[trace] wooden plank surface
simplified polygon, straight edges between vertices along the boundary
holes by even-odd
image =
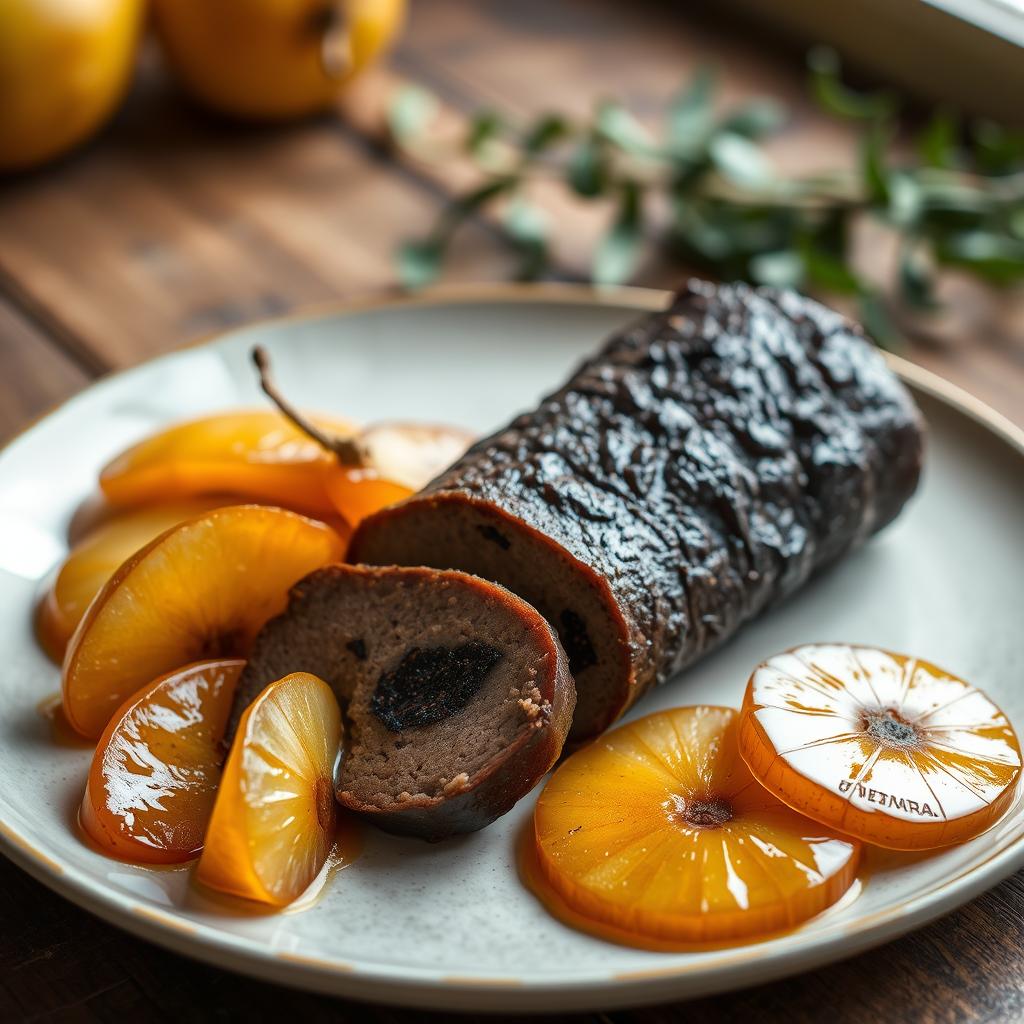
[[[403,83],[420,82],[436,93],[443,103],[442,131],[452,131],[452,122],[486,105],[522,119],[554,108],[584,117],[599,98],[619,97],[653,130],[668,100],[702,64],[713,68],[720,84],[718,103],[724,109],[765,94],[780,99],[790,112],[787,124],[766,148],[781,171],[804,174],[854,164],[858,137],[851,126],[820,111],[809,99],[802,53],[765,46],[757,35],[730,31],[729,19],[697,19],[680,7],[644,0],[625,5],[611,0],[565,0],[558,4],[527,3],[511,8],[500,0],[483,0],[468,6],[457,0],[434,0],[430,6],[415,6],[408,43],[396,52],[389,71],[368,76],[343,106],[347,119],[370,138],[385,139],[385,103]],[[918,341],[904,355],[957,382],[1013,420],[1024,423],[1024,295],[992,296],[959,280],[950,302],[968,312],[949,322],[926,343]],[[532,196],[559,224],[553,247],[559,276],[572,280],[587,279],[590,254],[614,213],[607,202],[589,202],[571,197],[559,184],[541,183],[531,189]],[[690,269],[649,255],[634,283],[670,288]],[[465,166],[418,167],[420,175],[461,191],[474,181]],[[894,272],[892,250],[876,230],[865,232],[864,263],[885,265],[885,273]],[[461,246],[455,245],[457,267],[462,260]],[[869,277],[881,270],[866,266]]]
[[[401,239],[427,228],[439,202],[436,188],[386,161],[374,145],[331,118],[282,129],[235,126],[208,118],[184,103],[149,61],[127,109],[97,143],[68,161],[0,189],[0,294],[35,308],[43,325],[99,369],[123,367],[228,326],[314,302],[393,287],[392,252]],[[507,273],[507,259],[476,230],[470,230],[459,275],[467,279],[489,278]]]
[[[65,352],[10,303],[0,299],[0,444],[86,385],[91,377],[89,370]]]
[[[396,83],[421,80],[462,115],[485,102],[522,114],[553,107],[585,112],[596,97],[615,94],[650,118],[700,61],[719,65],[726,103],[763,91],[780,97],[794,109],[794,119],[774,150],[781,164],[803,169],[847,163],[853,141],[847,130],[819,114],[805,99],[801,62],[733,26],[694,20],[680,6],[646,0],[475,0],[432,0],[414,4],[410,27],[389,68],[366,79],[345,103],[346,116],[275,130],[231,127],[195,112],[169,88],[150,59],[124,113],[104,136],[78,156],[40,174],[0,185],[0,434],[6,437],[105,370],[130,364],[221,327],[328,298],[393,288],[392,255],[395,243],[426,228],[460,176],[396,163],[382,143],[380,113]],[[190,962],[123,934],[61,900],[8,862],[0,862],[0,1020],[197,1021],[218,1018],[407,1021],[442,1018],[302,995]],[[964,908],[919,932],[838,965],[752,990],[677,1006],[585,1016],[576,1020],[640,1024],[677,1020],[835,1021],[1012,1021],[1024,1018],[1023,872]],[[1018,327],[988,338],[966,330],[909,354],[972,390],[1024,424],[1024,352]],[[582,278],[589,248],[608,213],[545,193],[568,237],[558,249],[558,277]],[[461,238],[449,276],[456,280],[502,278],[512,264],[483,220]],[[669,285],[682,270],[652,258],[638,283]]]

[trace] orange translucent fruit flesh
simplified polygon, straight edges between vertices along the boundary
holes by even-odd
[[[146,863],[177,863],[196,857],[201,850],[221,774],[222,741],[239,673],[244,665],[242,660],[216,660],[196,663],[163,676],[129,699],[110,720],[94,755],[79,818],[87,834],[107,852],[127,860]]]
[[[375,469],[338,467],[337,471],[330,474],[325,478],[325,487],[337,512],[353,530],[363,519],[381,509],[401,501],[415,493],[415,490],[380,477]]]
[[[921,850],[963,842],[990,827],[1005,811],[1013,797],[1021,768],[1021,747],[1007,718],[980,690],[924,660],[873,648],[833,644],[806,645],[770,658],[756,669],[747,685],[739,739],[743,757],[760,783],[791,806],[817,820],[878,846],[906,850]]]
[[[334,773],[343,735],[339,708],[331,689],[317,677],[304,673],[296,673],[270,684],[243,713],[224,771],[196,875],[201,882],[218,891],[278,907],[291,903],[308,888],[325,864],[333,842],[336,815]]]
[[[756,783],[739,754],[736,741],[738,712],[727,708],[697,706],[661,712],[616,729],[567,759],[548,782],[537,804],[534,821],[537,861],[544,879],[571,910],[628,941],[685,945],[738,940],[789,928],[819,913],[840,898],[854,880],[861,846],[793,811]]]
[[[311,571],[341,559],[344,545],[340,537],[326,525],[282,509],[244,505],[217,509],[174,527],[131,556],[111,577],[90,606],[68,646],[63,669],[63,704],[70,724],[84,736],[98,737],[117,708],[143,685],[181,665],[208,658],[244,655],[259,627],[285,607],[289,588]]]
[[[212,493],[178,500],[171,500],[134,506],[113,505],[98,491],[82,501],[69,523],[66,539],[73,548],[113,522],[142,513],[149,509],[157,510],[173,506],[194,507],[198,512],[236,504],[263,504],[272,507],[281,507],[304,514],[324,522],[346,539],[351,536],[352,530],[348,524],[334,509],[332,504],[328,510],[311,513],[305,512],[299,506],[282,501],[252,501],[241,498],[237,495]]]
[[[39,605],[36,623],[40,641],[45,650],[58,661],[62,660],[69,640],[92,600],[117,568],[131,555],[171,527],[222,504],[211,499],[195,499],[126,511],[108,521],[74,546]]]
[[[111,461],[100,473],[100,487],[111,502],[121,505],[135,505],[201,494],[232,494],[244,500],[276,504],[317,515],[333,513],[333,505],[324,487],[323,473],[336,465],[336,458],[276,411],[240,411],[191,420],[168,428],[131,447]],[[350,422],[316,415],[314,422],[334,435],[349,436],[355,430]]]
[[[339,466],[326,474],[325,484],[335,508],[353,527],[370,514],[404,499],[422,488],[466,451],[472,441],[472,435],[461,428],[441,425],[385,422],[367,427],[359,436],[360,444],[367,454],[367,466],[358,468]]]

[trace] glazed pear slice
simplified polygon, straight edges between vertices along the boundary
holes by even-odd
[[[98,526],[74,546],[40,603],[36,619],[37,635],[43,648],[58,663],[63,660],[67,644],[92,601],[106,582],[127,558],[170,528],[188,519],[229,503],[226,499],[194,498],[193,499],[125,510]]]
[[[145,439],[118,455],[101,470],[100,487],[109,501],[118,506],[167,501],[204,494],[230,494],[244,501],[276,504],[318,516],[333,514],[333,505],[323,486],[323,474],[334,466],[334,457],[287,419],[275,411],[238,411],[199,418],[176,424]],[[310,421],[342,437],[350,435],[355,428],[346,420],[315,415]]]
[[[245,662],[239,659],[220,659],[192,664],[162,677],[132,696],[111,719],[96,749],[80,811],[80,823],[87,834],[104,850],[126,861],[146,863],[181,863],[200,853],[221,775],[222,742],[238,676]]]
[[[113,713],[128,697],[157,677],[185,664],[209,658],[244,656],[261,625],[284,608],[290,587],[313,570],[342,559],[344,545],[338,534],[324,524],[281,509],[244,505],[218,509],[174,527],[129,558],[110,578],[87,611],[69,645],[63,668],[63,699],[66,716],[73,727],[84,736],[98,738]]]

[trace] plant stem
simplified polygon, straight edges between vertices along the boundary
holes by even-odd
[[[273,379],[269,355],[263,347],[256,345],[252,351],[252,358],[258,372],[261,389],[287,419],[318,444],[336,457],[342,466],[358,468],[366,465],[366,454],[356,440],[329,435],[318,427],[286,399],[279,390]]]

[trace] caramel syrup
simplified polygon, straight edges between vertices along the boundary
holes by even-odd
[[[37,704],[37,711],[49,725],[51,742],[60,747],[75,749],[90,749],[94,747],[94,742],[78,734],[69,723],[63,709],[62,697],[59,693],[46,697]]]
[[[194,876],[184,903],[185,908],[214,904],[219,911],[235,916],[252,917],[263,917],[278,914],[293,914],[308,910],[318,904],[329,884],[337,874],[354,863],[361,855],[365,845],[363,828],[360,822],[352,816],[339,812],[336,821],[334,842],[322,869],[306,890],[286,907],[278,908],[215,890],[200,882]],[[187,865],[191,869],[196,864],[194,860]]]
[[[261,906],[256,903],[216,892],[201,885],[204,899],[216,902],[232,912],[258,915],[269,913],[295,913],[306,910],[317,904],[328,884],[335,875],[355,862],[362,854],[365,844],[362,826],[354,817],[339,812],[336,822],[334,842],[324,866],[305,893],[283,910]],[[93,749],[94,743],[78,734],[70,725],[63,710],[62,697],[60,693],[50,695],[39,702],[36,710],[49,725],[51,741],[57,746],[82,750]],[[70,810],[70,828],[87,848],[113,861],[156,872],[191,871],[198,858],[176,863],[137,862],[116,856],[113,852],[97,843],[82,826],[80,818],[80,803]]]
[[[79,841],[91,851],[117,863],[161,873],[183,871],[190,870],[193,860],[163,863],[135,861],[119,856],[107,847],[103,846],[93,838],[83,825],[81,821],[81,803],[74,808],[71,817],[71,826]]]
[[[336,822],[334,843],[322,870],[306,891],[281,912],[287,914],[299,913],[309,909],[317,904],[336,875],[354,863],[361,855],[365,846],[364,832],[360,823],[350,815],[339,813]]]

